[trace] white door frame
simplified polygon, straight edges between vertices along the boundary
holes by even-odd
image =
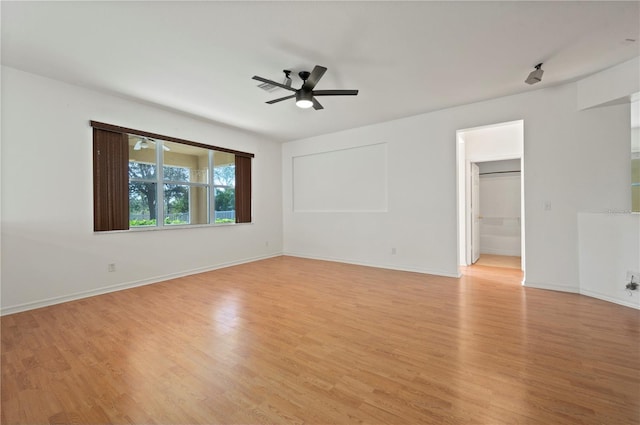
[[[469,251],[467,256],[471,265],[478,261],[480,254],[480,243],[479,239],[480,233],[480,217],[479,168],[478,164],[475,162],[469,162],[469,168],[468,183],[470,191],[469,197],[469,201],[467,210],[469,215],[468,224],[468,233],[470,236],[469,242],[467,243]]]

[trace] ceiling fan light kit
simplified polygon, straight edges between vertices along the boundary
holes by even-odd
[[[296,99],[296,106],[301,107],[299,108],[307,109],[313,106],[312,96],[312,92],[299,90],[295,95]]]
[[[133,148],[133,150],[138,151],[142,149],[147,149],[151,147],[151,143],[155,148],[156,143],[157,142],[153,139],[143,136],[137,136],[138,140],[135,144]],[[164,151],[170,151],[171,149],[163,144],[162,147]]]
[[[285,84],[278,83],[274,81],[257,76],[253,76],[252,79],[256,80],[269,85],[286,89],[294,92],[294,94],[265,102],[271,104],[294,98],[296,99],[296,105],[301,108],[306,109],[313,107],[316,110],[325,109],[315,97],[318,96],[337,96],[352,95],[354,96],[358,94],[358,90],[313,90],[328,68],[317,65],[316,64],[312,72],[304,71],[299,72],[299,77],[303,80],[303,84],[299,89],[291,88],[290,70],[284,70],[285,76]]]

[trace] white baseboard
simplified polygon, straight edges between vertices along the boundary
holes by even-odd
[[[640,304],[627,301],[605,295],[600,293],[573,287],[569,287],[557,285],[543,284],[527,281],[523,282],[523,286],[530,288],[559,291],[560,292],[575,293],[613,303],[640,310]]]
[[[613,303],[640,310],[640,303],[634,303],[619,299],[595,292],[587,290],[582,290],[579,292],[583,295],[599,299],[605,301]]]
[[[372,263],[332,257],[315,256],[291,252],[284,252],[283,255],[287,256],[326,261],[336,262],[370,267],[394,270],[420,273],[446,277],[458,278],[462,276],[457,267],[455,272],[446,271],[440,270],[419,268],[415,267],[399,266],[386,264]]]
[[[186,276],[253,262],[284,255],[294,257],[358,265],[379,268],[457,278],[463,276],[458,270],[453,273],[439,270],[370,263],[330,257],[313,256],[289,252],[285,252],[250,258],[178,272],[136,281],[123,283],[65,295],[2,308],[0,310],[0,316],[3,316],[85,298],[151,284]],[[522,285],[529,288],[548,290],[571,293],[576,293],[605,301],[640,310],[640,304],[625,301],[595,292],[572,287],[539,283],[523,280]]]
[[[486,248],[482,248],[480,251],[480,255],[485,254],[491,255],[512,256],[520,257],[521,255],[521,251],[519,250],[497,249]]]
[[[579,288],[568,286],[557,285],[549,284],[544,284],[527,280],[522,282],[522,286],[530,288],[549,290],[564,292],[571,293],[580,293]]]
[[[78,292],[66,295],[39,300],[7,307],[0,309],[0,316],[3,316],[53,305],[117,291],[143,286],[173,279],[190,275],[197,274],[256,261],[282,256],[282,253],[270,254],[272,255],[254,257],[193,269],[178,272],[160,276],[151,277],[151,278],[117,284],[85,291]]]

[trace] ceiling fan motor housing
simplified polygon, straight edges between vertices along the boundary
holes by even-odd
[[[296,93],[296,101],[305,100],[311,101],[312,97],[312,92],[311,90],[299,89]]]

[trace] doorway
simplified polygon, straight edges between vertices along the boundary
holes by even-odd
[[[524,122],[520,120],[457,131],[458,177],[459,265],[465,267],[476,263],[500,267],[513,267],[518,262],[517,267],[524,271],[525,260],[524,243],[524,177],[523,162]]]
[[[477,251],[472,257],[476,257],[473,263],[480,265],[521,269],[521,181],[520,158],[510,160],[490,161],[474,163],[478,165],[478,184],[472,187],[472,212],[479,208],[479,218],[472,221],[472,251]],[[473,206],[474,198],[478,198],[476,207]],[[473,191],[479,192],[474,196]]]

